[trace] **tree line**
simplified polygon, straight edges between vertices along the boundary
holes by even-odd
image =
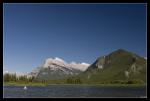
[[[99,82],[99,84],[144,84],[144,81],[139,79],[135,79],[131,80],[119,80],[107,81]]]
[[[34,76],[30,77],[28,77],[25,75],[18,76],[15,74],[11,74],[7,73],[3,75],[4,82],[33,82],[37,81]]]
[[[28,77],[25,75],[20,76],[16,76],[16,74],[11,74],[7,73],[3,75],[4,82],[17,81],[33,81],[34,77]]]
[[[82,83],[80,78],[67,78],[66,83],[69,84],[81,84]]]

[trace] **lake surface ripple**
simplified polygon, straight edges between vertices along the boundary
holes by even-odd
[[[22,98],[29,97],[27,98],[42,97],[46,98],[57,97],[146,97],[146,87],[142,86],[143,87],[118,87],[100,86],[76,86],[68,85],[70,86],[62,85],[52,85],[48,86],[27,86],[28,89],[27,90],[23,90],[23,86],[4,86],[4,98]]]

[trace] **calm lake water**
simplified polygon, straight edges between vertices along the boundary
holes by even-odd
[[[23,86],[4,86],[4,98],[11,98],[29,97],[44,97],[48,98],[55,97],[146,97],[146,87],[112,87],[104,86],[106,87],[98,86],[100,87],[92,86],[83,86],[61,85],[51,85],[49,86],[42,87],[40,86],[27,86],[28,89],[27,90],[23,90]]]

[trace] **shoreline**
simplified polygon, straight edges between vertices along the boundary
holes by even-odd
[[[26,86],[24,85],[29,86],[53,86],[57,85],[62,86],[103,86],[101,87],[106,86],[107,86],[110,87],[108,86],[112,87],[110,86],[117,87],[117,86],[120,87],[118,86],[123,87],[134,87],[147,86],[146,84],[49,84],[35,83],[14,83],[10,82],[12,83],[3,83],[3,86]]]

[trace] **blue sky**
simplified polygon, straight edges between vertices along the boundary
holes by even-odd
[[[146,4],[4,4],[4,21],[3,19],[4,27],[4,42],[4,69],[12,72],[19,71],[24,72],[28,72],[39,66],[41,66],[46,58],[52,57],[58,57],[63,59],[68,62],[74,61],[79,62],[93,63],[97,57],[107,54],[117,49],[122,48],[140,55],[146,57]]]

